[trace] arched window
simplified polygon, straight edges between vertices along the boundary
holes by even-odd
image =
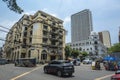
[[[41,60],[47,60],[47,53],[44,49],[41,54]]]

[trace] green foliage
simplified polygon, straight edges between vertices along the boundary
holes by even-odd
[[[88,53],[84,51],[82,52],[81,52],[78,50],[73,49],[69,46],[66,46],[65,49],[65,53],[66,59],[69,57],[77,58],[78,56],[82,58],[86,58],[84,57],[88,56]]]
[[[71,56],[72,50],[73,49],[69,46],[65,46],[65,53],[66,59]]]
[[[120,52],[120,43],[118,43],[114,44],[111,48],[108,49],[108,53],[119,52]]]
[[[81,51],[75,50],[72,51],[72,55],[75,59],[76,58],[79,56],[80,52]]]
[[[84,51],[82,53],[81,51],[81,55],[80,58],[82,62],[84,60],[87,55],[88,57],[88,53]]]
[[[84,51],[82,52],[81,53],[83,57],[89,56],[88,55],[88,53]]]
[[[17,5],[16,0],[1,0],[6,3],[8,8],[13,11],[20,14],[24,11]]]

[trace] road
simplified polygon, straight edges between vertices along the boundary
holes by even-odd
[[[29,68],[21,67],[14,67],[14,65],[12,64],[8,64],[4,65],[0,65],[0,80],[110,80],[110,76],[115,73],[113,71],[99,70],[91,70],[91,66],[89,65],[87,65],[75,66],[75,72],[72,77],[65,76],[63,77],[59,77],[55,75],[47,74],[46,75],[43,71],[43,65],[39,65],[36,67]]]

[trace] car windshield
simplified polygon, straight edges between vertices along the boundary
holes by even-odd
[[[63,61],[63,63],[71,63],[68,61]]]
[[[120,70],[118,70],[114,73],[119,74],[120,74]]]
[[[63,61],[62,64],[66,65],[71,64],[69,61]]]

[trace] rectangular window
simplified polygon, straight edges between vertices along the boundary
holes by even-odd
[[[48,29],[48,26],[44,25],[43,26],[44,29]]]
[[[24,37],[27,37],[27,32],[24,32]]]
[[[29,42],[32,43],[32,38],[29,38]]]

